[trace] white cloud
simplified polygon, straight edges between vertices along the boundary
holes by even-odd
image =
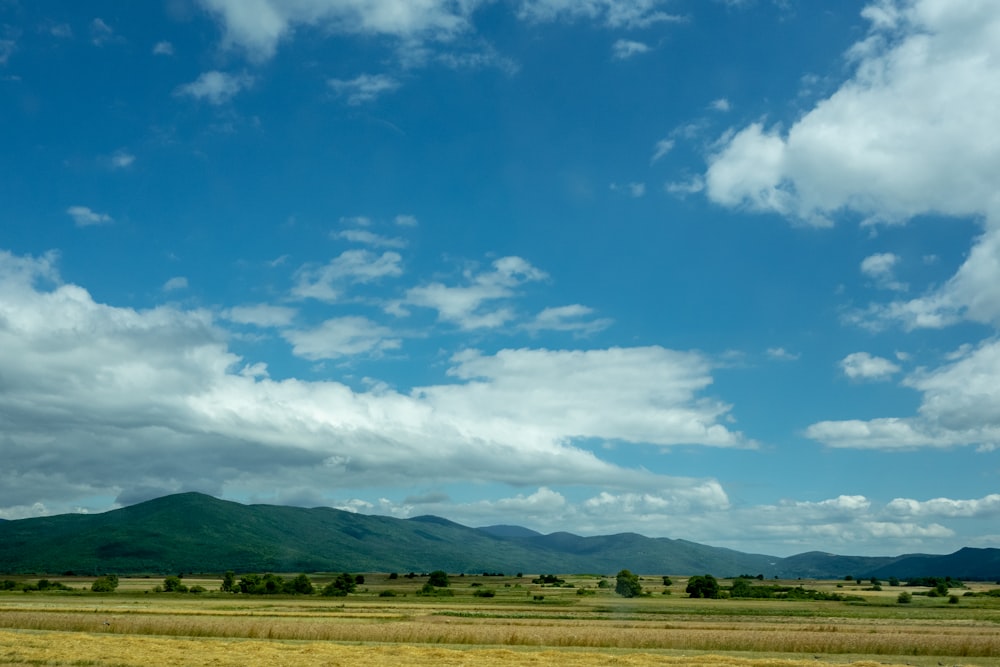
[[[893,253],[877,253],[867,257],[861,262],[860,269],[863,274],[873,279],[879,287],[895,291],[904,291],[908,289],[907,285],[896,280],[894,270],[902,259]]]
[[[649,46],[641,42],[623,39],[619,39],[612,45],[612,56],[614,59],[623,60],[630,58],[635,55],[645,53],[651,50]]]
[[[563,350],[504,350],[490,357],[472,349],[454,356],[449,375],[461,380],[463,384],[421,388],[415,393],[434,405],[447,405],[450,413],[471,415],[485,405],[491,406],[489,416],[479,414],[490,426],[526,442],[561,437],[615,438],[634,443],[646,442],[660,445],[699,444],[724,447],[749,446],[744,438],[720,423],[728,418],[730,406],[698,395],[711,384],[710,364],[698,354],[650,347],[579,351]]]
[[[94,211],[88,207],[76,205],[68,207],[66,212],[73,220],[77,227],[83,227],[110,224],[114,221],[110,215]]]
[[[481,4],[477,1],[433,0],[369,0],[346,2],[342,0],[300,0],[296,2],[284,2],[280,0],[198,0],[220,19],[225,31],[225,46],[244,50],[250,58],[258,61],[272,58],[280,41],[290,36],[297,27],[314,27],[326,32],[369,35],[385,35],[413,43],[429,39],[446,40],[469,29],[469,16]]]
[[[540,331],[545,330],[574,332],[580,335],[589,335],[608,328],[613,322],[607,318],[592,319],[594,312],[591,308],[577,304],[547,308],[540,312],[525,328],[531,331]]]
[[[119,149],[112,154],[110,158],[110,164],[113,169],[128,169],[135,161],[135,156],[124,149]]]
[[[15,52],[17,45],[15,40],[9,39],[0,39],[0,66],[6,66],[11,55]]]
[[[989,518],[1000,516],[1000,494],[990,494],[982,498],[976,499],[957,500],[946,498],[937,498],[925,501],[902,498],[893,499],[887,506],[887,511],[892,514],[910,518],[924,518],[928,517],[945,518]]]
[[[400,338],[394,338],[390,330],[363,317],[349,316],[327,320],[314,329],[302,330],[286,330],[280,335],[293,345],[293,354],[311,360],[334,359],[346,356],[367,355],[378,356],[386,351],[401,348]]]
[[[669,182],[665,184],[664,189],[669,193],[680,197],[684,197],[702,192],[706,188],[703,180],[700,176],[696,176],[687,181],[679,182]]]
[[[113,28],[100,18],[94,18],[90,24],[91,42],[96,46],[102,46],[109,41],[113,40],[115,36]]]
[[[731,104],[728,99],[724,98],[720,98],[713,101],[709,106],[713,110],[721,112],[727,112],[731,110]]]
[[[929,328],[942,328],[966,320],[1000,326],[1000,231],[991,219],[988,224],[992,226],[976,240],[967,258],[955,274],[943,285],[920,297],[907,301],[898,300],[887,304],[874,304],[866,310],[850,314],[848,321],[875,328],[879,328],[889,323],[901,323],[906,329]],[[1000,217],[995,222],[1000,224]]]
[[[350,80],[331,78],[327,82],[330,88],[339,96],[345,97],[349,105],[359,105],[373,101],[383,94],[396,90],[400,85],[399,81],[387,75],[381,74],[374,75],[362,74]]]
[[[1000,6],[988,2],[952,3],[939,0],[886,1],[871,5],[863,13],[872,23],[872,33],[848,54],[856,69],[852,78],[785,130],[777,126],[766,128],[762,121],[724,135],[706,173],[707,195],[716,203],[778,213],[817,225],[829,224],[832,215],[846,208],[878,221],[895,222],[926,212],[960,216],[981,215],[997,210],[996,179],[1000,169],[1000,136],[992,122],[992,111],[1000,106]]]
[[[886,380],[901,370],[899,366],[885,358],[874,356],[866,352],[858,352],[847,355],[840,363],[841,369],[848,378],[856,380]]]
[[[642,182],[632,182],[622,185],[615,183],[610,184],[610,189],[617,192],[619,191],[627,193],[630,196],[634,198],[640,198],[644,196],[646,191],[646,185]]]
[[[495,302],[509,300],[516,295],[516,288],[525,283],[546,279],[547,275],[522,258],[510,256],[498,259],[492,263],[492,270],[478,273],[466,271],[464,275],[467,285],[450,286],[437,282],[411,288],[407,291],[404,300],[394,308],[400,314],[405,306],[414,306],[437,310],[439,319],[455,324],[464,329],[496,328],[504,325],[515,317],[514,311],[505,306],[497,306]]]
[[[260,365],[242,359],[227,349],[227,337],[208,311],[166,306],[140,311],[98,303],[80,286],[58,283],[53,257],[21,258],[5,253],[0,255],[0,357],[6,389],[0,393],[0,411],[4,416],[4,464],[0,470],[0,508],[40,501],[51,509],[103,494],[129,498],[141,493],[197,489],[217,494],[247,487],[320,489],[405,485],[416,479],[429,486],[461,480],[538,486],[596,484],[609,491],[670,496],[672,488],[702,487],[703,483],[617,466],[571,443],[573,438],[608,438],[620,442],[682,443],[729,447],[747,445],[741,435],[726,428],[729,407],[703,394],[712,381],[710,364],[698,353],[646,348],[577,351],[507,350],[492,356],[470,350],[452,359],[448,383],[422,387],[404,395],[376,382],[369,391],[356,391],[336,381],[272,380]],[[382,329],[365,321],[339,318],[309,332],[293,332],[287,337],[303,356],[315,358],[392,349]]]
[[[168,292],[187,289],[189,285],[187,277],[180,276],[176,276],[167,280],[164,284],[162,288],[164,292]]]
[[[922,397],[917,416],[909,418],[884,418],[869,420],[824,421],[811,425],[806,432],[807,436],[833,447],[876,449],[904,449],[927,447],[977,446],[983,451],[992,451],[1000,444],[1000,341],[992,339],[972,348],[964,348],[954,355],[949,363],[935,370],[921,370],[904,379],[903,385],[921,391]]]
[[[644,28],[656,23],[682,21],[683,17],[662,11],[659,8],[667,4],[664,0],[521,0],[517,16],[526,20],[539,22],[587,19],[601,22],[611,28]]]
[[[410,227],[414,227],[418,225],[418,220],[415,216],[408,214],[402,214],[395,216],[394,223],[399,226]]]
[[[331,236],[336,239],[341,239],[374,247],[404,248],[408,243],[403,239],[396,237],[385,237],[366,230],[351,229],[331,233]]]
[[[769,358],[780,361],[794,361],[799,359],[801,355],[797,353],[793,353],[782,347],[767,348],[766,353]]]
[[[671,151],[672,151],[675,146],[675,141],[672,139],[666,138],[658,141],[655,145],[653,154],[650,160],[650,164],[657,162]]]
[[[296,274],[297,282],[290,293],[298,299],[313,299],[330,302],[335,301],[340,298],[344,285],[374,282],[386,277],[396,277],[402,274],[402,257],[396,252],[388,251],[378,255],[367,250],[352,250],[346,251],[323,266],[319,267],[308,265],[299,269]]]
[[[205,100],[213,105],[220,105],[228,101],[240,92],[252,86],[255,79],[247,73],[233,74],[214,70],[203,73],[193,82],[179,86],[175,91],[175,95],[185,95],[200,100]]]
[[[228,309],[222,312],[222,316],[231,321],[241,324],[247,324],[262,327],[282,327],[290,325],[297,314],[297,310],[289,307],[264,304],[254,304],[256,305],[239,306]]]
[[[168,41],[158,41],[151,50],[154,55],[159,55],[172,56],[175,52],[172,43]]]

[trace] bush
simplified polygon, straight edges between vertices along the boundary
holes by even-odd
[[[189,588],[189,592],[195,594],[206,592],[207,590],[206,588],[200,585],[194,585]]]
[[[640,583],[638,575],[633,574],[628,569],[623,569],[617,574],[615,592],[623,597],[630,598],[638,596],[642,593],[642,587]]]
[[[685,592],[692,598],[719,598],[720,588],[718,582],[712,575],[707,574],[702,576],[694,576],[689,579]]]
[[[474,591],[473,595],[476,597],[486,598],[490,598],[495,597],[496,593],[494,590],[486,588],[481,588]]]
[[[96,579],[92,584],[91,589],[94,592],[108,593],[113,592],[117,589],[119,582],[117,575],[110,574],[112,575],[105,575]]]
[[[912,602],[912,596],[909,592],[903,591],[897,597],[897,603],[902,604],[907,604]]]
[[[390,597],[395,597],[396,593],[390,590],[383,590],[379,593],[379,597],[387,598]]]
[[[181,593],[188,592],[188,587],[183,584],[179,576],[172,575],[165,578],[162,587],[164,592],[176,592]]]
[[[442,588],[450,585],[449,577],[447,573],[441,570],[435,570],[429,574],[428,583],[431,586]]]
[[[344,597],[356,590],[356,578],[352,575],[348,573],[342,573],[333,581],[328,584],[322,591],[322,596]]]

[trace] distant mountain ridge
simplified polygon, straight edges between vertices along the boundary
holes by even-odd
[[[711,573],[718,576],[751,575],[828,578],[846,576],[881,577],[951,576],[957,579],[1000,580],[1000,549],[964,549],[946,556],[915,554],[893,557],[852,557],[814,552],[783,558],[713,547],[679,539],[651,538],[632,533],[587,537],[561,532],[544,535],[520,526],[467,527],[434,515],[405,519],[357,514],[330,508],[303,508],[269,505],[244,505],[195,492],[167,496],[100,514],[71,514],[0,522],[0,573],[86,573],[151,574],[185,572],[236,572],[389,571],[405,572],[443,569],[450,572],[613,573],[623,568],[646,574],[688,574]]]

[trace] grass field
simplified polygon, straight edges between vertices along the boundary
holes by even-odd
[[[366,574],[365,584],[349,597],[232,595],[218,592],[220,580],[188,576],[184,581],[213,591],[197,594],[152,593],[161,579],[122,579],[117,593],[101,595],[82,590],[0,594],[0,664],[121,666],[151,664],[216,665],[279,664],[286,665],[521,665],[743,665],[747,666],[823,664],[1000,665],[1000,597],[963,596],[997,586],[958,588],[959,602],[916,594],[910,604],[897,604],[898,587],[872,592],[850,582],[789,582],[807,588],[857,597],[854,601],[690,599],[684,595],[685,579],[678,578],[665,590],[659,577],[642,580],[649,597],[625,599],[599,586],[600,576],[565,576],[567,585],[556,587],[533,584],[530,577],[452,577],[451,596],[418,596],[425,578],[391,580],[381,574]],[[74,589],[90,588],[86,579],[56,578]],[[495,597],[476,597],[475,592],[494,591]],[[313,576],[319,587],[332,577]],[[918,594],[927,589],[905,589]]]

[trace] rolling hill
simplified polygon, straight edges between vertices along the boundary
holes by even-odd
[[[329,508],[302,508],[268,505],[244,505],[193,492],[168,496],[100,514],[71,514],[0,522],[0,573],[154,574],[184,572],[249,572],[375,571],[422,572],[440,568],[450,572],[613,573],[625,567],[639,573],[736,575],[743,573],[785,577],[896,576],[950,576],[974,579],[1000,578],[1000,549],[965,549],[949,556],[910,555],[893,558],[860,558],[811,553],[783,559],[708,546],[682,540],[646,537],[632,533],[587,537],[562,532],[545,535],[517,526],[467,527],[439,517],[427,516],[404,519],[356,514]]]

